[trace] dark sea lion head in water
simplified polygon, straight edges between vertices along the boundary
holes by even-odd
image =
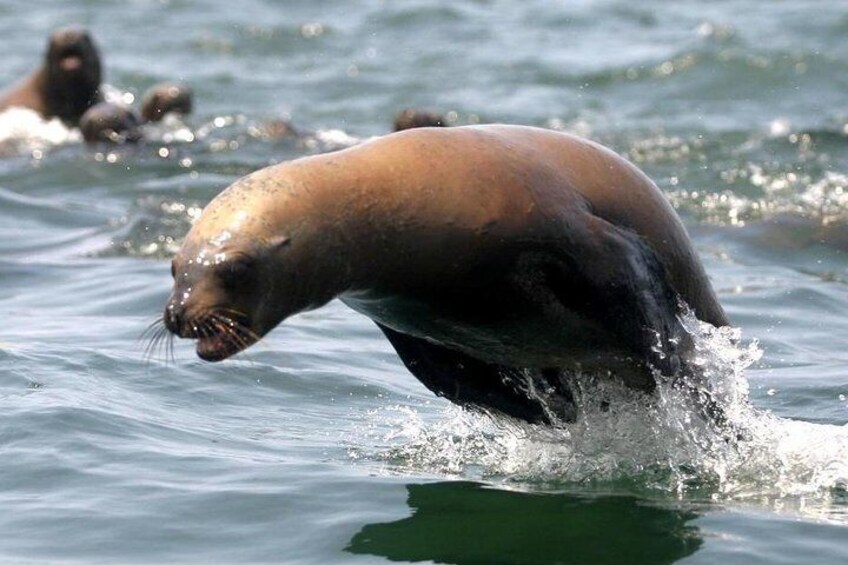
[[[445,117],[440,114],[426,110],[414,108],[408,108],[399,112],[394,118],[393,127],[395,132],[413,128],[432,127],[446,127],[447,123]]]
[[[379,138],[344,151],[305,158],[264,169],[234,183],[205,208],[173,262],[174,287],[163,317],[166,328],[181,337],[196,339],[200,358],[220,361],[250,346],[288,316],[320,306],[337,297],[378,324],[410,371],[430,389],[461,405],[486,408],[538,423],[575,417],[564,375],[584,370],[611,372],[633,387],[650,389],[656,371],[672,377],[684,364],[686,336],[678,317],[681,299],[703,320],[718,326],[728,323],[680,221],[662,193],[643,173],[614,153],[592,142],[552,131],[515,126],[415,129]]]
[[[142,137],[138,118],[132,109],[113,103],[103,102],[91,107],[85,112],[80,120],[79,127],[84,139],[88,143],[114,143],[118,144],[138,142]]]
[[[87,31],[70,26],[56,31],[50,36],[44,69],[45,77],[44,91],[46,112],[49,116],[56,116],[67,123],[75,125],[85,111],[100,100],[100,86],[102,77],[100,56],[97,47]]]
[[[144,120],[150,122],[160,121],[169,113],[184,115],[191,114],[193,106],[193,95],[191,90],[188,86],[174,83],[161,83],[149,88],[142,98],[141,107],[141,115]]]

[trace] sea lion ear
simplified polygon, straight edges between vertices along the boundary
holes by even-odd
[[[291,238],[285,235],[281,235],[270,238],[267,243],[269,250],[277,250],[282,248],[286,246],[291,243]]]

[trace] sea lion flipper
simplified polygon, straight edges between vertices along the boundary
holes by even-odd
[[[487,363],[463,353],[420,338],[401,333],[377,323],[395,349],[405,366],[431,391],[465,407],[496,411],[532,423],[551,423],[572,421],[576,419],[576,409],[570,390],[558,370],[529,370]]]
[[[566,243],[557,261],[547,267],[544,276],[548,288],[564,307],[577,310],[607,328],[611,336],[615,336],[620,347],[665,376],[672,377],[680,373],[685,354],[691,347],[691,339],[680,321],[681,299],[670,283],[668,274],[659,256],[645,240],[632,231],[624,229],[596,216],[591,216],[588,221],[588,234],[580,247],[581,261],[574,260],[573,242]],[[652,389],[654,384],[649,372],[642,372],[629,383],[637,388]]]
[[[608,326],[624,348],[631,351],[649,367],[651,371],[618,374],[626,383],[638,389],[651,390],[657,385],[653,379],[644,377],[657,373],[677,387],[690,393],[703,419],[720,427],[727,425],[727,418],[721,405],[709,388],[708,378],[700,367],[692,364],[690,359],[694,347],[693,336],[686,331],[680,317],[684,308],[681,296],[671,287],[668,274],[658,254],[637,234],[609,223],[599,217],[593,217],[594,247],[603,250],[606,258],[599,255],[584,264],[583,275],[589,278],[583,283],[593,286],[593,299],[592,310]],[[568,304],[574,292],[576,275],[567,262],[560,261],[545,271],[545,280],[552,293],[564,304]],[[598,265],[604,266],[601,270],[590,268]]]

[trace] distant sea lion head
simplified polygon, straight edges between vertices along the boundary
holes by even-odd
[[[408,108],[399,112],[395,117],[393,124],[394,131],[399,131],[413,128],[430,127],[446,127],[447,123],[445,118],[440,114],[425,110],[413,108]]]
[[[193,108],[192,91],[188,86],[171,83],[161,83],[149,88],[142,98],[141,107],[141,114],[144,121],[154,122],[162,120],[164,116],[170,113],[185,115],[191,113]]]
[[[88,109],[80,119],[79,127],[84,139],[88,143],[135,143],[141,139],[141,134],[138,117],[131,109],[120,105],[106,102],[101,102]]]
[[[100,100],[100,86],[102,78],[101,63],[98,49],[88,32],[78,28],[70,27],[59,29],[51,34],[45,59],[46,83],[46,94],[48,114],[57,116],[64,121],[75,125],[85,111]]]

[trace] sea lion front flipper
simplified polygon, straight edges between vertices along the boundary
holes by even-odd
[[[432,392],[464,407],[496,411],[532,423],[544,423],[569,422],[576,420],[576,409],[571,392],[558,370],[553,369],[537,370],[523,369],[487,363],[458,351],[422,339],[398,332],[378,323],[379,327],[387,337],[408,370]]]

